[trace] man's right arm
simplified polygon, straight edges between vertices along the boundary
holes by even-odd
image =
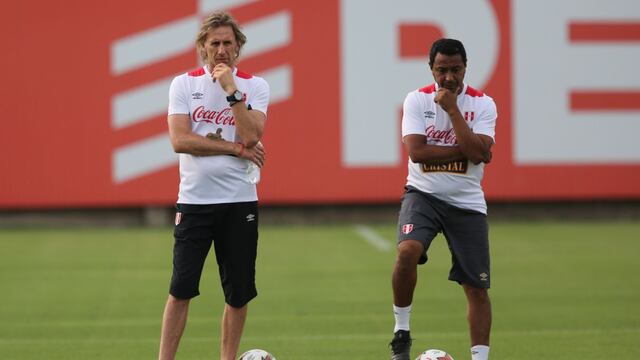
[[[213,140],[203,136],[193,133],[191,129],[191,120],[188,114],[172,114],[168,116],[168,124],[171,143],[173,148],[176,153],[183,153],[198,156],[227,155],[233,155],[253,162],[261,168],[264,164],[266,154],[264,147],[260,142],[254,147],[247,148],[242,144],[219,139]]]
[[[428,145],[426,141],[426,135],[411,134],[404,136],[403,140],[405,147],[412,162],[417,163],[421,163],[427,165],[434,165],[448,163],[454,161],[466,160],[466,158],[463,154],[458,146],[448,146]]]
[[[193,133],[191,127],[191,120],[188,114],[170,114],[168,118],[169,133],[172,146],[175,152],[189,154],[199,156],[222,155],[232,155],[239,156],[243,153],[244,146],[240,144],[223,140],[212,140],[200,135]]]

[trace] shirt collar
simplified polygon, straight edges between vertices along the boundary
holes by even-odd
[[[208,69],[208,67],[209,66],[205,65],[203,67],[207,75],[211,75],[211,73]],[[232,73],[235,77],[237,74],[238,69],[237,67],[233,67]]]

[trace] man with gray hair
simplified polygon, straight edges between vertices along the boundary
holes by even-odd
[[[168,125],[170,138],[174,151],[180,154],[180,182],[174,230],[173,269],[169,294],[163,317],[159,355],[159,360],[174,360],[186,323],[190,300],[199,294],[199,283],[206,257],[213,243],[225,300],[221,324],[220,360],[232,360],[236,358],[247,313],[247,303],[257,295],[255,280],[255,268],[258,234],[258,211],[256,183],[265,160],[265,150],[261,143],[269,99],[269,86],[263,79],[238,70],[236,66],[241,48],[247,41],[238,24],[226,11],[216,11],[205,19],[197,36],[196,47],[205,66],[178,76],[171,83],[169,98]]]

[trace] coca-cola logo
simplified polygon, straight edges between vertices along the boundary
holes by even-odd
[[[445,144],[457,144],[457,138],[455,134],[454,129],[452,128],[448,130],[436,130],[434,125],[430,125],[426,130],[426,135],[428,140],[433,140],[433,141]]]
[[[235,125],[235,119],[232,112],[231,108],[226,108],[220,111],[212,110],[208,110],[203,106],[198,106],[192,114],[192,120],[197,123],[202,121],[213,124],[220,125]]]

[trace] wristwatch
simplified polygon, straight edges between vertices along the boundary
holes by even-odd
[[[230,106],[232,106],[239,102],[240,102],[243,100],[244,96],[242,92],[238,90],[235,90],[232,94],[226,97],[226,99],[229,103]]]

